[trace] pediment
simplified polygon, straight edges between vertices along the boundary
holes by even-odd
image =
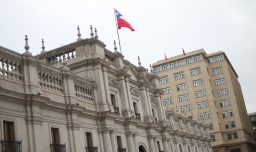
[[[135,87],[131,87],[130,89],[130,93],[135,96],[139,97],[139,90],[136,88]]]
[[[109,77],[108,79],[109,85],[115,88],[116,88],[120,89],[121,87],[119,83],[116,81],[118,80],[112,77]]]

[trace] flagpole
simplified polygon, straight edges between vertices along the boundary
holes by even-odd
[[[121,44],[119,35],[118,26],[116,15],[115,10],[114,8],[114,13],[116,25],[117,33],[119,45],[120,51],[120,53],[122,53],[121,48]]]

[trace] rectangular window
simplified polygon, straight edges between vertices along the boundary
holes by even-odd
[[[60,144],[60,140],[59,129],[57,128],[51,128],[52,142],[53,145],[58,144]]]
[[[199,118],[202,120],[210,119],[211,117],[211,113],[209,112],[204,112],[206,113],[201,113],[199,114]]]
[[[185,83],[181,83],[183,84],[177,84],[176,87],[178,91],[184,90],[187,89],[187,84]]]
[[[167,88],[163,88],[162,90],[164,95],[165,94],[169,94],[170,92],[170,88],[168,87]]]
[[[168,76],[162,76],[164,77],[160,77],[160,79],[159,83],[162,84],[168,83]]]
[[[227,133],[227,139],[230,140],[237,139],[238,137],[237,132],[233,132],[231,133]]]
[[[214,124],[210,123],[208,125],[209,130],[213,130],[213,125]]]
[[[197,98],[201,97],[206,96],[206,90],[199,90],[201,91],[196,91],[195,93]]]
[[[135,114],[136,113],[138,113],[137,104],[136,102],[133,102],[133,106]]]
[[[226,89],[223,89],[217,90],[217,94],[220,98],[220,96],[228,95],[228,89],[224,88]]]
[[[116,106],[116,99],[114,94],[110,94],[111,100],[112,105],[115,106]]]
[[[215,141],[215,135],[212,135],[211,133],[210,137],[212,141]]]
[[[184,79],[185,76],[183,71],[181,72],[175,73],[174,76],[175,80],[179,80]]]
[[[230,122],[225,123],[225,129],[228,129],[236,127],[235,122],[234,121],[230,121]]]
[[[121,136],[117,136],[117,146],[118,148],[122,148],[122,145]]]
[[[221,67],[216,67],[212,69],[213,75],[217,75],[223,73],[223,67],[219,66]]]
[[[223,118],[232,117],[233,115],[232,111],[228,110],[230,111],[225,111],[222,113],[223,117]]]
[[[197,79],[199,80],[194,80],[193,83],[194,88],[195,87],[204,85],[203,84],[203,80],[201,79]]]
[[[93,145],[92,134],[90,132],[86,132],[86,135],[87,147],[93,147]]]
[[[188,94],[183,94],[185,95],[180,95],[179,97],[179,101],[183,102],[184,101],[188,101],[189,97]]]
[[[219,55],[211,57],[208,58],[208,62],[211,63],[222,61],[224,58],[222,55]]]
[[[168,99],[163,99],[162,102],[163,107],[164,106],[168,105],[173,104],[173,100],[170,98],[166,98]]]
[[[197,68],[194,68],[190,70],[191,74],[191,76],[195,76],[200,74],[201,72],[200,67],[195,67]]]
[[[208,108],[208,101],[201,101],[203,102],[198,102],[198,109],[201,109]]]
[[[8,121],[3,121],[4,136],[4,140],[13,141],[15,140],[14,124],[14,122]]]
[[[231,101],[228,99],[226,100],[225,100],[220,101],[219,105],[220,103],[220,107],[232,106],[231,105]]]
[[[191,104],[189,104],[187,105],[179,107],[181,108],[181,112],[183,113],[188,112],[192,110]]]
[[[225,82],[224,78],[222,78],[214,80],[214,82],[215,86],[224,85],[225,83]]]

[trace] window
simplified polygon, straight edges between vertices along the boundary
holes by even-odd
[[[222,61],[224,58],[222,55],[219,55],[211,57],[208,58],[208,62],[211,63]]]
[[[183,102],[184,101],[188,101],[189,97],[188,94],[184,94],[179,96],[179,101]]]
[[[160,78],[160,82],[158,83],[163,84],[168,83],[168,76],[164,76]]]
[[[92,147],[93,147],[93,145],[92,134],[90,132],[86,132],[86,138],[88,150],[89,149]]]
[[[191,76],[195,76],[200,74],[201,72],[201,71],[200,67],[195,67],[197,68],[194,68],[190,70],[191,74]]]
[[[232,111],[226,111],[222,113],[223,117],[223,118],[232,117],[233,115]]]
[[[153,68],[154,73],[156,73],[160,72],[160,67],[158,66]]]
[[[208,101],[201,101],[203,102],[198,102],[198,109],[201,109],[208,108]]]
[[[51,128],[52,142],[53,145],[60,144],[60,140],[59,129],[57,128]]]
[[[175,80],[179,80],[184,79],[184,72],[183,71],[181,72],[175,73],[174,76]]]
[[[111,100],[112,105],[115,106],[116,106],[116,98],[114,94],[110,94]]]
[[[191,146],[187,146],[188,150],[188,152],[191,152],[190,147]]]
[[[231,152],[242,152],[240,148],[235,148],[237,149],[231,149]]]
[[[230,122],[225,123],[225,129],[228,129],[236,127],[235,122],[234,121],[230,121]]]
[[[209,130],[213,130],[213,125],[214,124],[210,123],[208,125]]]
[[[138,113],[137,104],[136,102],[133,102],[133,106],[135,114],[136,113]]]
[[[189,104],[187,105],[179,107],[181,108],[181,112],[183,113],[188,112],[192,110],[191,104]]]
[[[161,150],[160,142],[158,140],[157,143],[157,147],[159,151],[160,152]]]
[[[194,79],[193,84],[194,87],[201,86],[204,84],[202,79],[197,79],[199,80],[195,80]]]
[[[122,143],[121,136],[117,136],[117,145],[118,149],[121,149],[122,147]]]
[[[210,137],[212,141],[215,141],[215,135],[212,135],[211,133]]]
[[[228,89],[224,88],[226,89],[221,89],[217,91],[217,95],[220,97],[221,96],[228,95]]]
[[[222,107],[231,106],[231,102],[228,98],[227,100],[223,100],[219,102],[221,108]]]
[[[181,83],[183,84],[177,84],[176,87],[178,91],[183,90],[187,88],[187,84],[185,83]]]
[[[221,67],[216,67],[212,69],[213,75],[217,75],[223,73],[223,67],[219,66]]]
[[[163,106],[172,104],[173,102],[174,101],[170,98],[167,98],[162,100],[162,104]]]
[[[201,97],[206,96],[206,90],[199,90],[201,91],[196,91],[195,93],[197,98]]]
[[[162,90],[164,95],[165,94],[169,94],[170,92],[170,88],[168,87],[167,88],[163,88]]]
[[[227,139],[230,140],[237,139],[238,137],[237,132],[233,132],[231,133],[227,133]]]
[[[205,113],[200,113],[199,116],[200,119],[203,120],[210,119],[211,117],[211,113],[209,112],[203,112]]]
[[[3,121],[4,135],[4,140],[10,141],[14,141],[15,139],[14,124],[14,122],[8,121]]]
[[[224,85],[225,83],[225,82],[224,78],[222,78],[214,80],[214,82],[215,86]]]

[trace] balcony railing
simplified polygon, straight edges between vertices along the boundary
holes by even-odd
[[[52,144],[50,145],[51,149],[51,152],[66,152],[66,148],[65,144]]]
[[[114,113],[119,113],[119,107],[113,106],[114,110]]]
[[[117,148],[117,151],[120,152],[126,152],[126,148]]]
[[[141,119],[140,113],[135,113],[135,118],[137,119]]]
[[[21,152],[21,143],[22,141],[7,140],[2,140],[0,141],[1,145],[0,148],[1,146],[1,152]]]
[[[98,152],[98,147],[93,147],[90,146],[86,147],[86,152]]]

